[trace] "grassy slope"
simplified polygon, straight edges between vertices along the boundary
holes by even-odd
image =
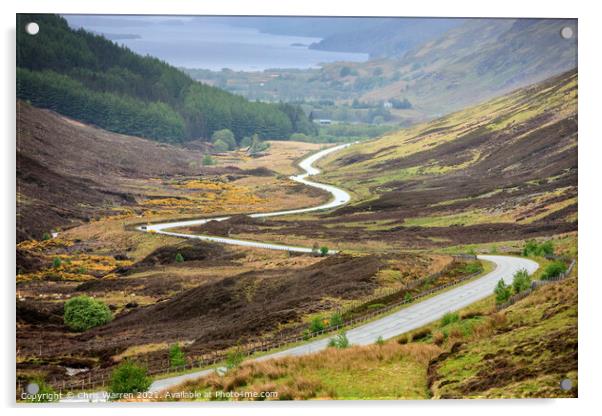
[[[576,135],[577,83],[576,73],[571,72],[532,87],[526,88],[428,123],[418,125],[378,139],[356,145],[325,161],[326,179],[354,191],[357,202],[347,210],[354,212],[374,209],[397,210],[404,213],[405,225],[438,226],[500,222],[532,223],[556,212],[567,212],[560,217],[567,222],[576,221],[576,169],[577,139]],[[412,206],[412,201],[419,201],[420,205]]]
[[[301,399],[387,399],[464,398],[573,397],[577,396],[577,285],[575,276],[562,282],[546,286],[502,312],[495,312],[491,297],[460,311],[458,321],[445,324],[437,322],[381,345],[357,346],[342,350],[332,348],[312,355],[259,362],[249,362],[224,376],[213,375],[170,389],[170,393],[196,391],[215,398],[216,392],[240,391],[276,391],[280,400]],[[565,392],[558,387],[564,377],[573,380],[573,389]]]

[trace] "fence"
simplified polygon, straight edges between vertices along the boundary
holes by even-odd
[[[539,287],[543,286],[563,280],[570,275],[573,269],[575,264],[575,260],[572,260],[569,266],[565,272],[560,274],[557,276],[544,280],[539,280],[531,282],[531,288],[525,290],[519,293],[512,296],[505,302],[496,306],[496,309],[499,311],[504,309],[512,305],[518,301],[526,297]]]
[[[458,285],[479,275],[482,272],[476,272],[439,286],[421,292],[407,299],[405,298],[373,309],[344,321],[341,325],[331,326],[319,331],[311,333],[301,333],[269,340],[259,340],[249,343],[243,348],[239,349],[239,353],[246,357],[259,353],[266,352],[296,343],[339,331],[346,327],[353,326],[367,321],[401,306],[408,304],[442,290]],[[149,375],[155,376],[163,374],[179,372],[213,366],[227,359],[228,351],[217,351],[195,358],[187,357],[187,363],[182,366],[174,367],[170,366],[169,358],[164,358],[140,360],[142,365],[146,365]],[[110,380],[112,368],[101,370],[95,370],[93,377],[90,371],[80,376],[74,376],[70,381],[53,379],[48,381],[50,385],[58,391],[85,390],[91,390],[106,387]],[[393,289],[384,293],[379,293],[357,303],[353,303],[343,310],[338,311],[342,316],[351,315],[363,305],[369,305],[378,300],[388,297],[399,296],[425,283],[433,282],[449,269],[443,270],[413,282],[399,289]],[[105,351],[113,345],[123,346],[123,339],[112,343],[104,342],[100,343]],[[475,256],[461,258],[464,259],[475,259]],[[45,350],[46,356],[53,355]],[[57,352],[64,354],[65,350]],[[19,392],[22,387],[18,385]],[[89,351],[93,350],[89,345]]]

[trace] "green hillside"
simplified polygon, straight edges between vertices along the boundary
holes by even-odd
[[[68,116],[116,132],[145,137],[168,142],[182,142],[187,140],[210,137],[213,132],[225,128],[232,130],[238,140],[256,133],[267,139],[285,139],[295,132],[308,134],[315,133],[315,128],[300,108],[291,105],[250,102],[242,97],[196,82],[179,70],[153,57],[141,56],[102,37],[82,30],[72,30],[63,18],[55,15],[30,15],[20,14],[17,23],[17,97],[26,100],[39,107],[51,109]],[[36,36],[27,35],[23,26],[32,20],[40,24],[40,33]]]

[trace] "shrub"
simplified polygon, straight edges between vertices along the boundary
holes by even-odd
[[[413,299],[411,294],[409,293],[411,292],[406,292],[404,296],[404,300],[406,303],[410,303],[412,300]]]
[[[101,302],[87,296],[78,296],[68,300],[65,304],[64,309],[64,322],[71,330],[78,331],[83,331],[109,322],[112,318],[112,314],[108,306]]]
[[[328,247],[324,246],[320,248],[320,252],[321,256],[325,256],[327,255],[329,251]]]
[[[172,368],[177,367],[183,367],[186,363],[185,355],[178,343],[174,343],[169,350],[169,355],[170,365]]]
[[[336,312],[334,313],[333,313],[330,319],[330,326],[339,326],[343,325],[343,319],[341,314],[337,312]]]
[[[351,345],[350,344],[345,332],[343,331],[342,331],[334,337],[330,339],[328,343],[328,347],[333,347],[341,349],[347,348]]]
[[[30,394],[28,394],[25,399],[27,402],[36,403],[42,403],[55,402],[59,400],[59,396],[56,391],[41,378],[37,378],[30,380],[28,384],[37,384],[38,388],[37,393],[25,391]]]
[[[511,288],[507,285],[506,284],[503,279],[500,279],[497,284],[494,290],[495,297],[496,299],[496,303],[500,304],[506,301],[510,298],[511,294]]]
[[[59,257],[55,257],[53,260],[52,264],[53,268],[59,268],[61,266],[62,262],[60,258]]]
[[[226,368],[229,370],[233,369],[237,367],[242,363],[244,359],[244,355],[242,350],[237,346],[238,347],[232,349],[227,353],[226,358]]]
[[[180,263],[184,262],[184,258],[181,253],[178,252],[175,257],[175,261],[178,263]]]
[[[210,166],[215,164],[215,162],[211,156],[212,155],[207,154],[203,157],[202,161],[202,165],[205,166]]]
[[[557,277],[561,274],[566,272],[567,268],[566,264],[560,261],[556,261],[547,265],[541,277],[544,280],[546,280]]]
[[[554,249],[553,242],[549,240],[540,244],[533,240],[531,240],[526,242],[523,248],[522,252],[523,256],[549,256],[554,254]]]
[[[465,272],[469,274],[472,274],[482,272],[483,268],[482,264],[478,261],[474,261],[476,262],[471,262],[466,264],[464,267]]]
[[[309,329],[311,333],[313,333],[321,331],[326,327],[324,327],[323,318],[320,316],[316,317],[315,317],[311,320]]]
[[[121,364],[112,372],[109,387],[109,393],[116,394],[135,393],[147,391],[152,383],[151,378],[147,376],[147,369],[130,361],[126,361]]]
[[[454,312],[448,312],[443,315],[443,316],[441,320],[441,327],[457,322],[460,320],[458,313]]]
[[[521,269],[516,272],[513,276],[512,288],[513,288],[515,294],[519,293],[530,288],[531,284],[531,279],[526,269]]]
[[[375,342],[375,344],[381,346],[385,344],[384,340],[382,336],[379,336]]]
[[[44,241],[46,241],[51,239],[51,234],[47,232],[45,232],[44,234],[43,232],[42,239]]]

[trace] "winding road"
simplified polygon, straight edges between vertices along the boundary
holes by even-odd
[[[510,283],[514,272],[525,268],[530,274],[536,271],[539,266],[536,262],[524,258],[505,256],[479,255],[479,259],[492,262],[495,266],[494,270],[481,277],[408,306],[400,310],[351,329],[346,332],[351,345],[365,345],[373,343],[380,337],[387,339],[421,327],[442,317],[445,313],[463,308],[490,295],[500,278]],[[330,185],[310,181],[306,177],[320,173],[312,164],[320,158],[351,145],[345,144],[320,151],[302,160],[299,165],[306,173],[290,177],[292,180],[328,191],[333,195],[333,199],[328,203],[314,207],[267,213],[260,213],[249,215],[255,218],[294,214],[331,209],[345,204],[351,199],[349,193]],[[138,228],[142,231],[153,232],[180,237],[198,239],[234,245],[300,252],[311,252],[310,248],[299,247],[201,235],[195,235],[165,231],[172,228],[199,225],[212,220],[223,221],[230,217],[218,217],[220,218],[203,219],[155,224]],[[264,360],[281,357],[302,355],[320,351],[327,347],[328,339],[324,338],[265,355],[255,359]],[[211,373],[213,369],[206,369],[178,376],[155,380],[148,391],[156,392]],[[103,392],[88,394],[85,401],[103,401]]]

